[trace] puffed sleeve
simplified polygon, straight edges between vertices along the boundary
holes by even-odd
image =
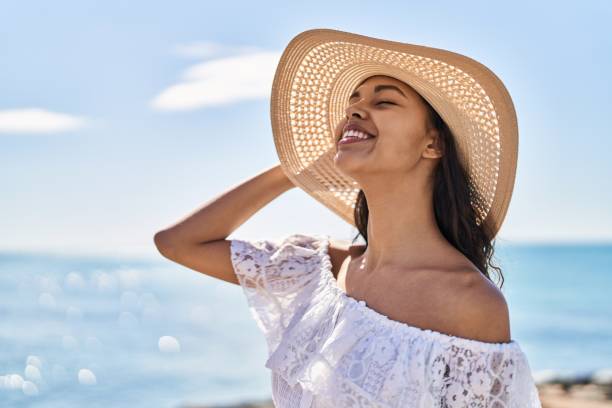
[[[432,354],[428,368],[428,396],[433,406],[450,408],[469,407],[530,408],[541,408],[538,392],[526,356],[516,341],[510,343],[472,343],[475,345],[465,346],[465,342],[439,349]]]
[[[252,240],[232,239],[230,243],[231,259],[235,273],[246,297],[251,313],[266,339],[270,353],[276,349],[297,307],[307,301],[319,281],[320,261],[321,237],[302,234],[290,234],[275,240],[266,239]]]

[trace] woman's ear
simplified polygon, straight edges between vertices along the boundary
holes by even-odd
[[[427,136],[429,139],[429,143],[422,155],[427,158],[441,158],[443,155],[443,147],[441,141],[440,135],[438,129],[432,128],[428,130]]]

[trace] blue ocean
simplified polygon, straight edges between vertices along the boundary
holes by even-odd
[[[267,355],[265,341],[250,314],[241,288],[175,264],[160,256],[159,260],[75,258],[25,253],[1,253],[0,262],[0,407],[176,407],[231,403],[270,397],[269,371],[263,366]],[[546,370],[586,372],[612,365],[612,245],[497,245],[496,259],[505,277],[503,290],[510,308],[512,338],[519,342],[528,357],[534,376]]]

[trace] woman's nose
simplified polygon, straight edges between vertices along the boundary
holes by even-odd
[[[349,118],[355,116],[359,117],[362,119],[366,116],[365,111],[358,106],[357,104],[354,104],[346,108],[346,116]]]

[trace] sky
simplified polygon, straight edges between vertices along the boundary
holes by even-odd
[[[492,69],[504,82],[513,99],[519,123],[519,158],[512,200],[497,240],[501,244],[553,242],[574,243],[612,242],[612,135],[608,121],[612,113],[612,3],[604,1],[563,2],[521,1],[491,3],[486,1],[386,2],[311,1],[307,2],[96,1],[0,2],[0,188],[0,251],[35,251],[51,253],[160,257],[153,244],[153,235],[248,178],[278,163],[269,117],[270,89],[278,59],[287,43],[300,32],[314,28],[331,28],[375,37],[451,50],[472,57]],[[279,196],[231,234],[236,237],[276,237],[292,232],[323,233],[350,240],[357,231],[298,187]]]

